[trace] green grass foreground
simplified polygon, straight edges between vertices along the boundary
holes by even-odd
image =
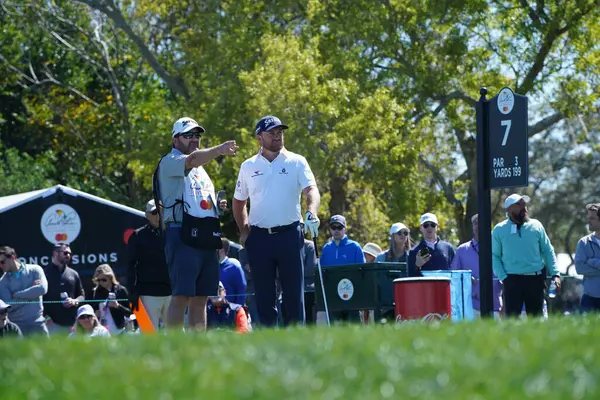
[[[338,399],[360,398],[477,399],[599,399],[600,391],[596,378],[600,377],[600,317],[561,318],[548,321],[514,321],[498,323],[492,321],[452,324],[363,327],[357,326],[280,330],[260,330],[245,336],[222,331],[201,335],[178,334],[87,340],[51,339],[21,340],[0,340],[0,399],[162,399],[278,399],[301,398]]]

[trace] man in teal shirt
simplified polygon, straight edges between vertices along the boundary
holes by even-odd
[[[541,316],[543,307],[545,285],[546,269],[559,288],[560,284],[560,277],[557,268],[554,250],[542,224],[537,220],[528,217],[527,203],[531,200],[528,196],[513,194],[506,198],[504,205],[509,218],[494,227],[492,234],[492,248],[493,270],[496,276],[503,282],[505,302],[505,313],[507,317],[520,315],[524,303],[528,316]]]

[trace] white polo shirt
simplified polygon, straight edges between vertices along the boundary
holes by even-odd
[[[286,225],[302,220],[300,198],[303,189],[316,184],[314,176],[305,158],[299,155],[283,149],[271,163],[264,157],[261,152],[243,162],[240,168],[234,198],[241,201],[250,200],[249,225],[264,228],[269,228]]]

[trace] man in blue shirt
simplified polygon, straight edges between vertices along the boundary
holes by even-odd
[[[355,241],[348,238],[346,234],[346,220],[344,216],[340,215],[333,215],[330,220],[330,229],[332,240],[323,247],[320,259],[321,267],[325,269],[337,265],[361,264],[366,262],[364,254],[360,245]],[[339,321],[360,321],[360,316],[359,312],[341,312],[331,312],[331,319]]]
[[[341,215],[334,215],[330,220],[330,229],[332,240],[323,247],[320,259],[322,269],[332,266],[352,264],[365,263],[365,257],[361,247],[357,242],[348,238],[346,234],[346,219]]]
[[[220,279],[225,289],[226,293],[232,293],[226,296],[228,301],[231,303],[235,303],[244,306],[246,299],[246,295],[247,283],[244,272],[239,261],[237,259],[227,257],[230,247],[230,243],[228,239],[222,238],[222,249],[219,250],[220,270]]]

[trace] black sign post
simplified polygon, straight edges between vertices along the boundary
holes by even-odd
[[[514,94],[510,88],[503,88],[496,97],[486,100],[487,88],[480,88],[481,97],[476,105],[477,133],[478,200],[480,285],[481,313],[482,317],[493,317],[493,294],[491,216],[491,189],[528,186],[528,102],[527,97]]]

